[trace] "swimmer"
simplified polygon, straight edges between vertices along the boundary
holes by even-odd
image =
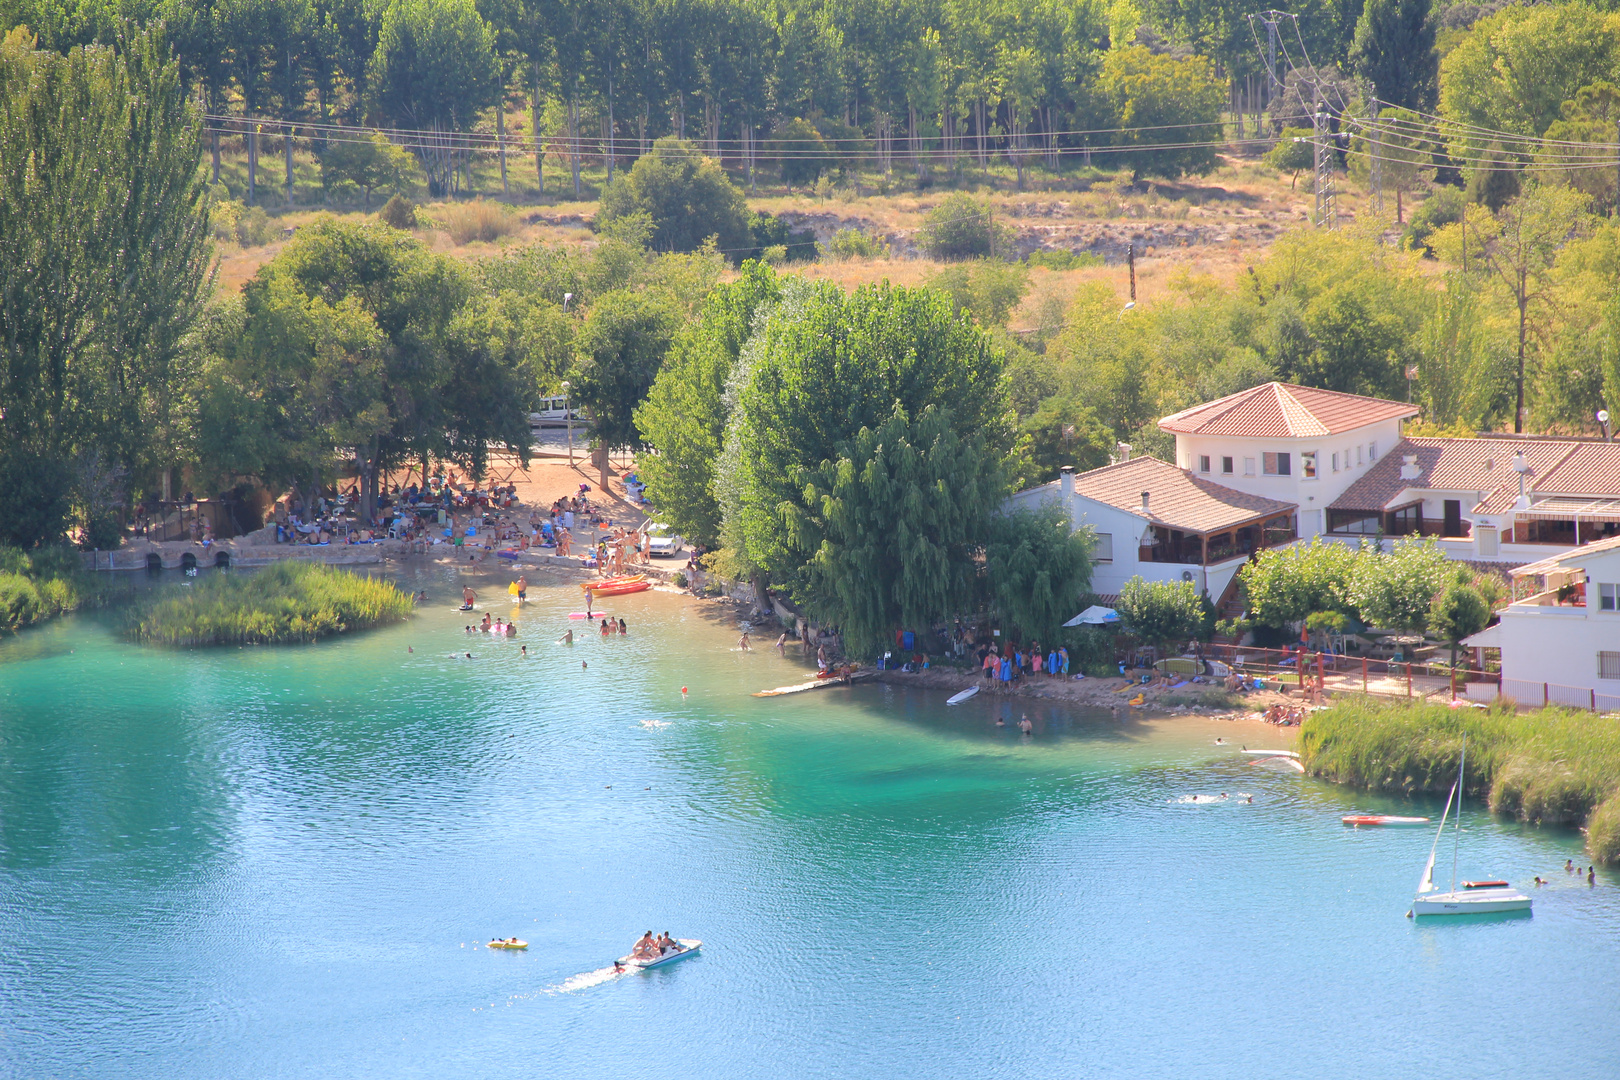
[[[622,617],[618,619],[618,633],[621,635],[627,635],[627,626],[625,621]]]
[[[464,654],[465,658],[469,660],[473,659],[472,653],[468,652]]]
[[[521,656],[527,657],[526,645],[521,647],[520,652]]]
[[[604,618],[601,622],[600,627],[601,636],[606,636],[612,633],[608,620]]]
[[[517,587],[516,597],[519,603],[523,603],[526,599],[527,581],[526,576],[521,575],[516,583]]]
[[[582,660],[582,670],[588,670],[588,662]]]
[[[1027,735],[1032,733],[1033,729],[1033,725],[1026,714],[1023,714],[1020,721],[1019,726],[1021,732]]]
[[[574,638],[573,630],[570,628],[560,640],[559,638],[559,643],[567,645],[572,645]]]
[[[1253,799],[1252,794],[1246,796],[1245,801],[1247,803],[1252,803]]]
[[[407,650],[408,654],[414,653],[414,651],[413,647],[409,646],[408,645]]]
[[[1000,727],[1006,727],[1006,722],[1002,717],[998,716],[995,722],[995,726]]]
[[[1571,859],[1566,859],[1565,872],[1570,873],[1576,872],[1576,869]]]
[[[742,651],[751,651],[748,632],[744,631],[738,640],[737,647]]]
[[[787,640],[787,633],[784,631],[780,636],[775,646],[776,650],[781,654],[785,656],[785,644]]]
[[[1537,875],[1534,878],[1534,884],[1539,887],[1547,883]]]
[[[470,586],[466,586],[463,591],[464,605],[463,610],[471,610],[476,602],[476,593]]]
[[[1215,745],[1223,745],[1224,741],[1222,737],[1218,737],[1215,741]]]

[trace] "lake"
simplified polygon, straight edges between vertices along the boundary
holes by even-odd
[[[1338,817],[1353,810],[1439,814],[1438,801],[1371,797],[1242,759],[1233,744],[1287,746],[1286,732],[1203,717],[1144,721],[985,695],[948,709],[941,694],[865,685],[763,700],[751,692],[806,678],[797,650],[736,652],[737,609],[655,592],[610,601],[631,632],[605,640],[566,614],[580,606],[577,586],[537,573],[513,641],[466,636],[455,572],[424,568],[398,577],[431,597],[409,624],[309,646],[164,652],[121,641],[110,617],[72,617],[0,643],[0,1075],[19,1077],[587,1077],[647,1078],[1294,1077],[1620,1075],[1620,876],[1601,873],[1592,889],[1561,869],[1583,855],[1580,835],[1465,811],[1460,876],[1551,877],[1530,918],[1405,919],[1432,832],[1344,828]],[[617,977],[602,969],[647,929],[704,939],[702,954],[661,970]],[[496,615],[511,615],[502,577],[478,583]],[[993,725],[997,713],[1036,720],[1033,738]],[[494,952],[482,943],[513,934],[531,942],[527,952]],[[1450,834],[1435,876],[1450,879]]]

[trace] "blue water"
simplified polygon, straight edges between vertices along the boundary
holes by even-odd
[[[572,584],[537,582],[513,643],[467,638],[454,605],[460,579],[437,571],[404,578],[434,597],[408,625],[315,646],[168,653],[122,643],[102,618],[71,618],[0,644],[0,1075],[11,1077],[708,1077],[1162,1077],[1620,1077],[1620,879],[1602,873],[1592,889],[1560,868],[1582,854],[1580,836],[1465,812],[1461,876],[1550,877],[1531,917],[1414,922],[1403,917],[1432,837],[1427,830],[1348,830],[1337,819],[1353,809],[1439,813],[1436,804],[1369,797],[1242,760],[1228,743],[1285,746],[1286,733],[1202,718],[1151,723],[982,697],[948,709],[942,695],[869,686],[758,700],[750,692],[803,679],[800,657],[736,652],[736,612],[651,592],[613,602],[631,635],[555,645],[580,594]],[[611,979],[601,969],[647,928],[705,940],[701,955],[658,971]],[[993,725],[997,710],[1037,720],[1032,739]],[[495,935],[527,938],[524,954],[482,948]]]

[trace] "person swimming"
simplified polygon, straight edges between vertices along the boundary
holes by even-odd
[[[573,628],[569,628],[563,637],[559,639],[559,643],[569,645],[573,644],[574,636]]]
[[[618,633],[621,635],[627,635],[627,625],[624,619],[622,617],[618,619]]]

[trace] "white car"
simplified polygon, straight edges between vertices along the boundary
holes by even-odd
[[[649,553],[653,556],[662,557],[673,557],[679,555],[684,548],[683,538],[673,533],[668,526],[655,523],[647,527]]]

